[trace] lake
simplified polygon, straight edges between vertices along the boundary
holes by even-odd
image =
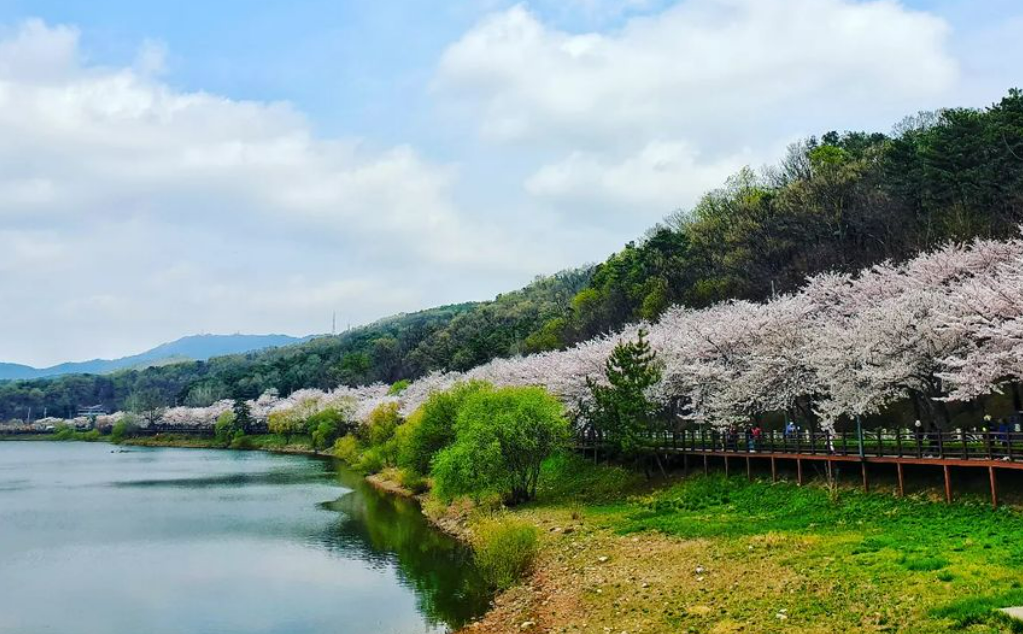
[[[293,455],[194,449],[116,447],[103,443],[21,442],[0,442],[0,633],[150,634],[317,633],[394,634],[447,631],[484,612],[490,599],[465,547],[430,527],[413,502],[376,491],[356,474],[331,461]]]

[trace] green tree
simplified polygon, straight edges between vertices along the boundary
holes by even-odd
[[[619,341],[605,363],[606,385],[587,377],[587,383],[593,396],[593,405],[584,413],[602,440],[621,458],[634,460],[638,458],[649,434],[655,430],[658,406],[647,397],[647,390],[660,381],[661,371],[656,355],[645,338],[647,333],[641,328],[636,341]]]
[[[234,423],[236,430],[242,433],[248,433],[252,430],[253,421],[248,403],[243,399],[235,399],[232,410],[234,415]]]
[[[235,415],[233,411],[225,411],[219,415],[214,425],[215,437],[219,443],[228,444],[234,437],[237,430],[235,425],[236,419]]]
[[[417,474],[424,475],[429,473],[432,460],[436,454],[455,440],[455,425],[462,407],[468,397],[479,392],[492,389],[489,384],[481,381],[471,381],[457,384],[448,390],[431,394],[420,408],[410,416],[402,431],[399,446],[399,465]]]
[[[540,387],[509,387],[499,389],[479,391],[467,397],[458,416],[454,443],[437,454],[432,469],[437,494],[443,499],[466,495],[478,500],[488,496],[499,496],[510,503],[524,502],[535,497],[542,462],[565,446],[569,436],[569,427],[560,402]]]

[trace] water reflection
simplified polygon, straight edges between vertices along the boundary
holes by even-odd
[[[380,493],[355,474],[329,461],[249,452],[133,448],[130,453],[111,453],[109,446],[68,443],[0,443],[0,632],[102,634],[145,632],[149,634],[238,634],[260,631],[290,634],[337,632],[376,634],[433,632],[459,626],[486,609],[489,598],[465,548],[429,526],[413,502]]]
[[[459,626],[485,611],[489,603],[490,594],[478,572],[472,564],[471,553],[460,543],[430,526],[415,502],[377,490],[363,479],[339,464],[334,464],[337,480],[351,492],[321,506],[341,514],[337,524],[322,536],[325,547],[343,551],[349,556],[359,556],[372,565],[396,564],[403,582],[416,592],[419,608],[434,623],[445,623]]]

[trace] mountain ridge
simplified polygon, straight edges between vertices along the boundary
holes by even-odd
[[[83,361],[67,362],[41,368],[23,364],[0,362],[0,380],[16,380],[46,378],[71,374],[107,374],[121,370],[138,369],[171,363],[193,361],[205,361],[212,357],[233,354],[239,354],[308,341],[312,336],[297,337],[281,334],[250,335],[244,334],[221,335],[213,334],[187,335],[172,341],[163,343],[143,352],[114,359],[92,359]]]

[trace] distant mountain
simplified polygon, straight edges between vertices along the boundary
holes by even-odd
[[[69,362],[45,368],[36,368],[25,365],[9,363],[0,363],[0,380],[32,379],[70,374],[105,374],[120,370],[136,369],[194,360],[206,360],[210,357],[243,353],[304,342],[311,337],[294,337],[279,334],[259,335],[236,335],[199,335],[187,336],[171,342],[162,344],[143,353],[111,360],[99,359],[80,362]]]

